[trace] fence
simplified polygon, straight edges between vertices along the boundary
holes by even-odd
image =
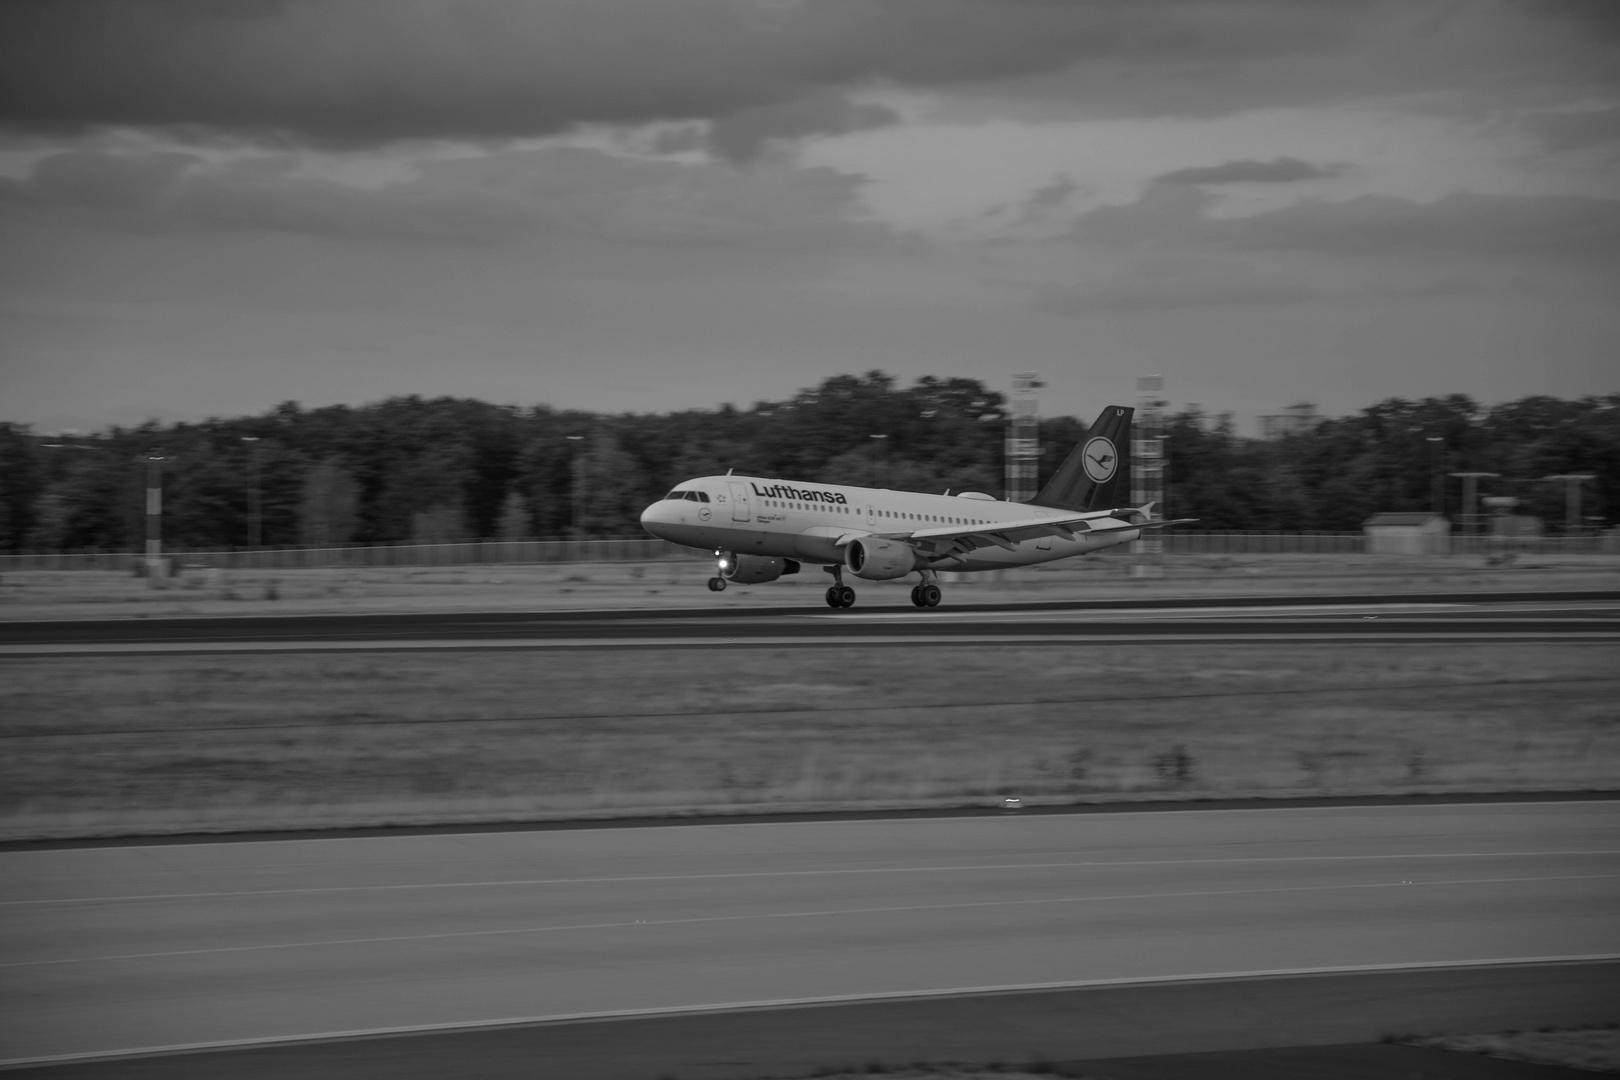
[[[181,566],[204,566],[209,568],[267,570],[407,566],[458,566],[491,564],[599,562],[640,562],[667,559],[703,559],[708,555],[650,537],[561,540],[488,541],[432,544],[392,544],[327,547],[286,547],[251,549],[166,549],[163,556]],[[145,556],[136,552],[67,552],[0,555],[0,570],[92,570],[134,572]]]
[[[564,539],[451,543],[209,550],[169,549],[163,554],[177,565],[249,570],[408,566],[454,566],[527,563],[630,562],[707,559],[709,555],[648,537],[569,540]],[[1170,531],[1164,537],[1167,554],[1363,554],[1367,550],[1363,533],[1194,532]],[[1500,538],[1488,536],[1453,535],[1449,542],[1452,556],[1620,554],[1620,537],[1613,532],[1575,537]],[[60,552],[48,553],[0,554],[0,572],[27,570],[69,570],[134,571],[144,556],[135,552]]]
[[[1210,554],[1327,553],[1359,554],[1365,551],[1365,540],[1360,532],[1353,533],[1183,532],[1167,529],[1163,535],[1165,553],[1171,554]]]

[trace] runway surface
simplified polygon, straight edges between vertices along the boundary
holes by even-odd
[[[1620,955],[1620,802],[1339,807],[690,826],[54,849],[0,852],[0,1058],[12,1062],[156,1049],[781,1003],[880,998],[932,1002],[939,995],[1003,988],[1055,988],[1264,973],[1465,965],[1448,985],[1497,985],[1493,1008],[1520,998],[1519,1014],[1546,1012],[1531,976],[1468,975],[1468,964]],[[583,1024],[568,1036],[612,1049],[613,1024]],[[1335,1017],[1381,1007],[1378,998],[1352,996]]]
[[[1281,597],[964,605],[928,610],[881,604],[835,612],[824,607],[662,608],[520,613],[464,613],[0,622],[0,656],[132,652],[315,651],[379,649],[618,647],[713,647],[743,643],[780,645],[1066,642],[1072,643],[1303,640],[1360,642],[1434,640],[1558,641],[1620,642],[1620,593],[1591,592],[1555,594],[1481,594],[1289,598]]]

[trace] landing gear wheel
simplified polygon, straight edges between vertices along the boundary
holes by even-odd
[[[856,594],[854,589],[849,586],[845,585],[837,587],[839,604],[842,608],[849,608],[853,606],[856,601]]]
[[[912,587],[910,594],[910,598],[913,605],[920,608],[926,606],[925,602],[922,596],[922,585]]]
[[[836,585],[828,588],[825,595],[826,602],[829,607],[837,609],[843,606],[841,602],[840,594],[840,588]]]
[[[726,582],[724,578],[716,576],[708,579],[708,587],[710,591],[719,592],[723,591],[726,587]]]
[[[942,593],[938,585],[928,584],[919,587],[918,594],[922,602],[922,606],[933,608],[940,604],[942,597]]]

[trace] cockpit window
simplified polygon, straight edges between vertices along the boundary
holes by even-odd
[[[693,501],[695,502],[700,501],[699,498],[698,492],[689,490],[685,494],[685,499],[688,501]]]
[[[665,500],[680,500],[688,497],[691,493],[680,489],[672,490],[672,491],[665,496]]]
[[[705,492],[700,492],[697,493],[699,501],[703,503],[710,503],[710,496]]]

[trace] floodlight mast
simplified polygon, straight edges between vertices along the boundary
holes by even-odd
[[[163,455],[160,449],[154,447],[147,455],[146,517],[145,561],[149,587],[161,588],[165,585],[161,549],[161,483]]]
[[[1038,430],[1038,390],[1044,386],[1035,371],[1017,372],[1012,379],[1014,392],[1011,402],[1011,420],[1005,447],[1006,500],[1013,502],[1028,503],[1037,493],[1038,466],[1040,452]]]
[[[1501,475],[1492,472],[1453,472],[1448,475],[1463,479],[1463,506],[1462,515],[1465,533],[1478,534],[1479,516],[1477,510],[1477,481],[1481,478],[1495,478]]]
[[[1574,536],[1579,535],[1581,519],[1581,483],[1596,479],[1596,474],[1557,474],[1547,476],[1541,479],[1550,482],[1563,482],[1565,486],[1566,514],[1565,535]]]
[[[1156,504],[1154,513],[1160,517],[1166,516],[1164,505],[1165,469],[1163,412],[1168,403],[1163,397],[1164,379],[1162,375],[1151,375],[1137,378],[1138,403],[1132,433],[1132,501],[1134,505]],[[1136,558],[1131,567],[1132,577],[1162,577],[1163,571],[1164,539],[1160,530],[1145,531],[1132,545]]]

